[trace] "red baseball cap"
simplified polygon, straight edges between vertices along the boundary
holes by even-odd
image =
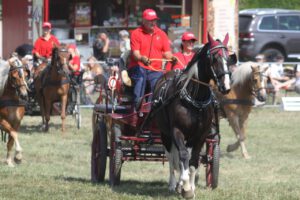
[[[143,17],[143,19],[151,21],[151,20],[155,20],[159,19],[157,16],[156,12],[154,10],[150,9],[147,9],[143,11],[142,19]]]
[[[74,49],[75,50],[76,49],[76,45],[74,44],[69,44],[68,47],[70,49]]]
[[[51,23],[47,22],[44,22],[42,26],[42,28],[47,28],[51,29],[52,27]]]
[[[197,41],[197,40],[194,34],[190,32],[184,32],[181,39],[182,41],[193,40]]]

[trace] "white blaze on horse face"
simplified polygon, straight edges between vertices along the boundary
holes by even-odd
[[[230,89],[230,78],[228,72],[229,72],[227,62],[223,57],[223,64],[224,72],[226,72],[225,74],[224,81],[225,89],[228,90]]]

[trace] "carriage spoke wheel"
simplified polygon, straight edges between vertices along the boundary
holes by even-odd
[[[94,125],[93,134],[91,160],[91,176],[92,182],[103,182],[105,177],[106,166],[107,160],[107,134],[106,125],[102,118],[98,120],[96,125]]]
[[[215,144],[208,144],[207,147],[208,149],[211,148],[208,153],[208,157],[209,157],[206,169],[206,181],[207,187],[211,187],[213,189],[217,188],[218,184],[219,168],[220,151],[220,147],[218,143],[213,143]],[[210,148],[209,145],[212,145]]]
[[[119,185],[120,183],[121,172],[122,162],[122,156],[121,143],[118,138],[121,136],[121,129],[119,125],[115,124],[113,124],[112,129],[111,139],[110,156],[110,167],[109,182],[111,186]]]

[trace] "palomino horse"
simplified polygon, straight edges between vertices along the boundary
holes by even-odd
[[[232,79],[231,90],[227,95],[223,95],[216,91],[217,97],[220,103],[220,107],[223,112],[225,118],[227,118],[230,125],[234,131],[237,138],[237,140],[234,144],[228,145],[227,150],[229,152],[236,150],[241,145],[242,154],[246,160],[250,158],[245,145],[245,141],[246,137],[245,128],[249,113],[251,112],[253,103],[256,97],[259,101],[265,101],[267,97],[265,87],[266,81],[266,77],[262,74],[268,69],[267,67],[263,69],[260,65],[251,62],[244,63],[235,69],[232,75]]]
[[[181,193],[184,198],[193,198],[195,187],[195,174],[199,164],[199,153],[211,129],[212,121],[214,114],[213,96],[209,81],[214,80],[220,91],[225,94],[229,92],[230,88],[230,84],[228,66],[232,60],[236,60],[235,55],[228,56],[227,44],[229,38],[227,34],[223,42],[214,39],[208,35],[209,42],[200,50],[196,54],[186,68],[182,73],[172,71],[166,74],[159,79],[155,87],[153,95],[153,108],[151,112],[160,131],[163,144],[168,152],[167,155],[169,160],[170,170],[169,189],[175,192],[176,186],[176,181],[174,171],[180,169],[180,179],[179,181],[181,189],[177,188]],[[191,158],[189,154],[189,148],[191,148]]]
[[[68,94],[70,86],[69,72],[68,67],[68,63],[70,59],[70,54],[67,49],[65,45],[61,45],[63,46],[53,48],[52,54],[51,63],[45,70],[43,70],[40,76],[40,81],[36,85],[40,82],[41,86],[36,86],[41,93],[41,99],[40,103],[42,119],[43,121],[44,131],[48,131],[49,127],[49,123],[52,107],[54,102],[60,101],[61,107],[61,115],[62,123],[61,130],[65,132],[66,105],[67,107]]]
[[[12,154],[12,148],[15,142],[16,146],[15,161],[16,163],[20,163],[22,159],[22,149],[19,142],[17,132],[20,126],[20,124],[25,112],[25,107],[26,101],[22,101],[27,99],[27,86],[25,76],[26,76],[24,68],[20,60],[16,57],[11,57],[8,62],[0,61],[0,75],[2,80],[0,82],[0,123],[1,127],[5,132],[9,133],[9,139],[7,143],[7,157],[6,161],[9,166],[13,167]]]

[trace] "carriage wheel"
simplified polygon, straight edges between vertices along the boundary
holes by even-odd
[[[220,151],[220,147],[218,143],[214,143],[216,144],[213,144],[213,152],[211,156],[212,156],[212,160],[207,163],[206,174],[206,181],[207,187],[211,187],[213,189],[217,188],[218,184],[219,168]]]
[[[105,177],[106,166],[107,160],[107,134],[106,125],[102,118],[95,127],[93,131],[93,135],[91,159],[91,176],[92,182],[103,182]]]
[[[118,138],[121,136],[121,129],[119,125],[114,124],[112,127],[111,141],[110,154],[110,168],[109,181],[111,186],[119,185],[120,183],[121,172],[122,162],[122,155],[121,144]]]

